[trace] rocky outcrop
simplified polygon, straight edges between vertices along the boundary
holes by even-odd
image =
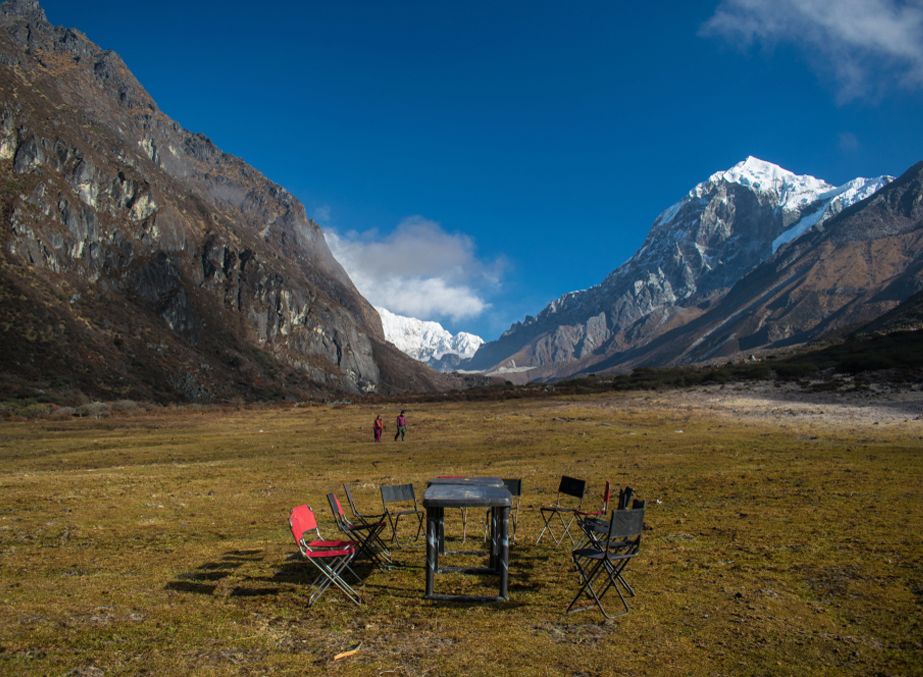
[[[203,134],[189,132],[163,114],[116,54],[99,48],[77,30],[52,26],[35,0],[11,0],[0,4],[0,134],[2,285],[8,295],[27,300],[2,325],[5,373],[13,380],[38,381],[56,378],[76,390],[107,395],[204,401],[237,397],[299,396],[329,392],[378,392],[382,383],[421,388],[446,385],[413,360],[390,356],[385,367],[401,373],[384,378],[374,354],[384,339],[378,314],[359,293],[330,252],[319,226],[309,219],[298,200],[238,158],[221,151]],[[50,311],[59,321],[56,342],[39,349],[26,328],[35,324],[29,307]]]

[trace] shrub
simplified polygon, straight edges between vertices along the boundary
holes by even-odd
[[[38,418],[46,416],[50,412],[51,408],[49,405],[41,403],[36,403],[32,404],[29,404],[18,409],[15,413],[20,416],[27,418]]]
[[[94,402],[92,403],[83,404],[76,408],[77,415],[81,417],[90,417],[99,418],[105,416],[109,416],[111,412],[111,407],[109,404],[100,402]]]

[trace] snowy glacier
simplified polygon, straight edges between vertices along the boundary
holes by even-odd
[[[455,335],[443,328],[440,323],[433,321],[424,321],[394,314],[384,308],[378,307],[376,309],[381,317],[385,338],[403,352],[413,358],[428,364],[438,361],[447,355],[456,355],[463,360],[472,357],[484,342],[482,338],[466,332],[461,332]]]

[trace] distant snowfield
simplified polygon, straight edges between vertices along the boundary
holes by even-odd
[[[481,337],[465,332],[453,335],[438,322],[420,320],[394,314],[384,308],[376,308],[380,315],[386,339],[407,355],[426,363],[441,359],[447,355],[457,355],[463,359],[471,358],[484,341]]]

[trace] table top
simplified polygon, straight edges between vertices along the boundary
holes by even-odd
[[[503,487],[504,483],[503,479],[495,477],[439,477],[428,481],[427,486],[442,485],[458,485],[481,486]]]
[[[466,485],[460,484],[433,484],[426,491],[422,499],[423,508],[437,507],[505,507],[512,506],[512,496],[508,490],[502,486]]]

